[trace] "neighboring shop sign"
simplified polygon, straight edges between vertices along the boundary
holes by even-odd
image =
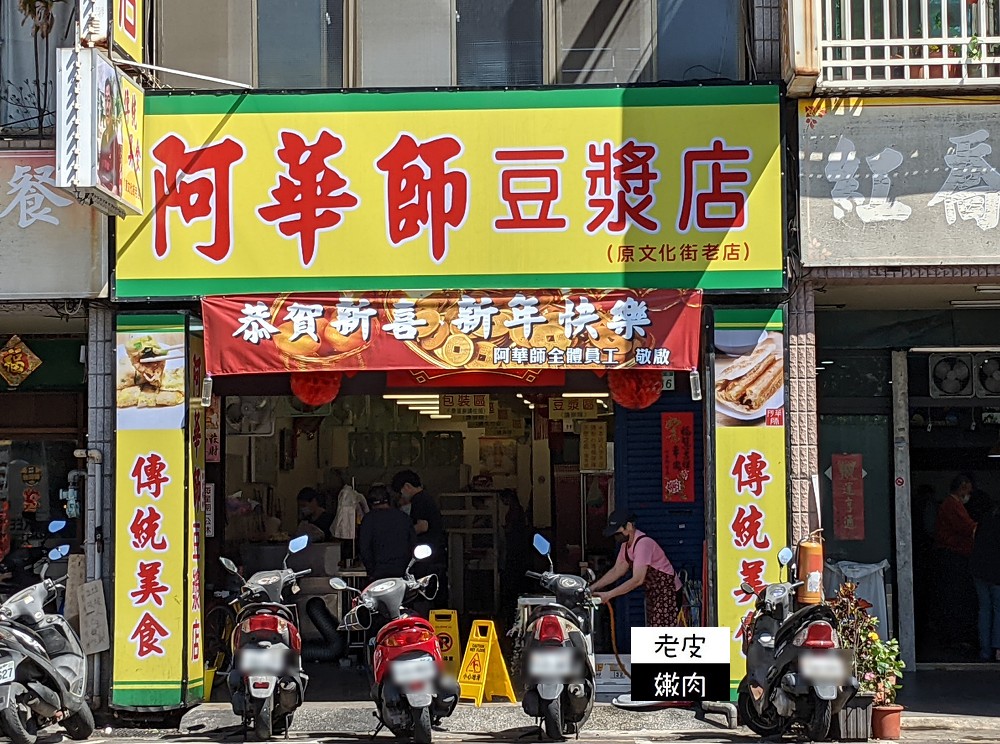
[[[17,335],[13,335],[0,350],[0,375],[10,387],[15,388],[21,384],[42,364],[42,360],[34,354],[31,350]]]
[[[394,370],[431,369],[604,369],[630,367],[691,370],[697,367],[702,297],[700,291],[652,290],[587,290],[518,292],[321,294],[205,298],[202,302],[209,374],[268,373],[291,370],[356,369]]]
[[[607,448],[607,424],[603,421],[596,422],[590,421],[579,424],[580,446],[580,472],[601,472],[608,470]]]
[[[89,207],[82,206],[55,186],[55,151],[13,151],[0,152],[0,252],[3,256],[3,269],[0,273],[0,297],[7,299],[83,298],[98,296],[106,286],[106,219]]]
[[[661,416],[661,448],[663,502],[695,502],[694,415],[688,412],[672,413],[664,412]]]
[[[864,492],[864,478],[866,474],[863,468],[863,456],[859,454],[833,454],[830,475],[832,480],[834,523],[834,538],[841,541],[863,541],[865,537]]]
[[[143,141],[144,99],[143,89],[111,63],[105,55],[93,48],[76,49],[66,48],[57,51],[60,68],[58,95],[58,114],[66,126],[57,127],[56,184],[80,196],[90,196],[95,207],[109,214],[141,214],[143,210]]]
[[[221,397],[212,395],[210,406],[205,413],[205,460],[209,463],[217,463],[221,461]]]
[[[115,538],[115,627],[111,705],[118,708],[177,708],[188,698],[184,684],[197,682],[201,674],[191,662],[194,639],[191,634],[192,574],[191,552],[194,517],[190,507],[188,461],[185,433],[188,374],[185,318],[174,315],[155,316],[119,316],[117,339],[117,412]]]
[[[132,61],[143,63],[143,44],[145,29],[144,23],[145,13],[145,0],[110,0],[112,8],[112,38],[115,47]]]
[[[740,583],[747,582],[756,589],[779,579],[779,566],[776,556],[787,540],[785,396],[784,391],[784,310],[719,310],[715,314],[716,381],[714,395],[716,429],[715,433],[718,593],[718,625],[731,627],[732,656],[731,680],[732,696],[745,671],[745,659],[742,655],[743,620],[754,607],[755,597],[743,593]]]
[[[675,88],[305,94],[253,93],[155,96],[147,99],[143,156],[146,163],[147,213],[119,224],[115,294],[118,298],[316,290],[334,284],[343,289],[478,288],[531,289],[548,286],[578,286],[582,280],[605,286],[763,290],[783,286],[782,152],[777,85]]]
[[[1000,153],[994,152],[1000,142],[1000,114],[992,98],[936,99],[834,98],[799,102],[800,182],[802,225],[802,263],[807,266],[957,265],[995,263],[1000,227]]]

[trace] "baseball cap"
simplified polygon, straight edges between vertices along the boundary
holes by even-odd
[[[635,516],[625,509],[616,509],[609,517],[608,524],[603,533],[605,537],[611,537],[620,529],[625,526],[628,522],[635,522]]]
[[[389,502],[391,499],[391,495],[387,487],[384,484],[378,483],[372,485],[367,496],[367,501],[370,507],[371,506]]]

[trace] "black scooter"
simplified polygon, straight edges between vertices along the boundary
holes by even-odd
[[[76,632],[62,615],[45,612],[46,605],[56,600],[65,587],[62,583],[65,577],[54,581],[45,577],[49,562],[66,558],[70,546],[63,545],[53,549],[35,565],[42,581],[16,593],[0,606],[0,730],[15,744],[35,744],[38,730],[58,722],[72,739],[85,740],[93,733],[95,726],[93,715],[84,697],[87,674],[87,660]],[[49,532],[57,532],[65,526],[65,522],[52,522]]]
[[[747,661],[747,672],[738,689],[738,712],[740,720],[757,734],[765,738],[779,735],[796,725],[803,727],[810,740],[823,741],[828,734],[832,718],[857,692],[860,683],[850,672],[853,660],[849,651],[841,648],[837,634],[837,618],[827,604],[806,605],[794,610],[794,590],[803,583],[790,581],[767,585],[757,595],[754,614],[744,626],[743,648]],[[792,550],[786,547],[778,553],[779,564],[791,572]],[[753,596],[755,590],[745,582],[740,589]]]
[[[552,566],[550,543],[540,535],[534,537],[534,548],[549,559],[550,570],[544,573],[526,572],[527,577],[537,580],[544,589],[555,595],[555,603],[538,606],[528,618],[523,647],[525,679],[525,693],[522,703],[524,712],[530,717],[542,720],[546,735],[552,740],[562,740],[566,734],[578,735],[591,715],[596,696],[594,652],[592,635],[594,622],[594,608],[600,602],[589,593],[587,581],[579,576],[555,573]]]

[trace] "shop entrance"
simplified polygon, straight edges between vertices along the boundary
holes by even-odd
[[[457,611],[463,641],[474,620],[494,620],[510,664],[509,646],[505,636],[514,621],[519,596],[540,592],[523,573],[548,567],[530,546],[536,531],[552,541],[557,571],[578,574],[589,567],[599,575],[612,565],[617,547],[603,533],[609,511],[615,508],[616,478],[626,477],[629,486],[624,505],[640,514],[641,527],[655,537],[690,583],[692,596],[700,595],[704,517],[701,475],[698,471],[695,504],[664,505],[658,470],[643,481],[643,471],[660,456],[659,429],[661,411],[688,408],[699,422],[692,436],[701,436],[700,414],[687,389],[664,393],[655,410],[632,412],[615,408],[603,379],[589,372],[558,374],[559,386],[527,384],[461,387],[463,375],[452,375],[452,385],[399,387],[399,376],[367,371],[345,379],[334,403],[312,409],[290,394],[287,376],[227,376],[214,380],[221,407],[221,461],[208,480],[218,479],[215,539],[209,540],[205,654],[209,661],[223,652],[233,618],[225,603],[235,587],[219,565],[219,555],[233,559],[246,574],[280,565],[288,538],[305,530],[317,539],[298,559],[313,570],[296,597],[313,700],[365,699],[362,639],[331,632],[350,598],[331,592],[328,578],[338,575],[360,589],[368,582],[359,547],[356,518],[366,508],[354,493],[366,496],[375,483],[391,484],[398,471],[415,471],[440,511],[445,535],[447,592],[436,606]],[[629,624],[641,621],[641,596],[618,603],[621,653],[627,653]],[[304,489],[315,489],[323,514],[311,514],[312,528],[304,524],[297,495]],[[602,612],[595,637],[597,653],[612,654],[608,616]],[[616,459],[629,467],[629,476],[615,473]],[[630,444],[631,454],[615,456],[616,445]],[[394,508],[409,508],[394,491]],[[487,382],[491,375],[467,373]],[[214,694],[224,699],[224,684]]]
[[[980,374],[989,362],[987,355],[954,353],[941,354],[911,354],[908,360],[909,384],[911,503],[916,654],[918,663],[957,663],[981,661],[993,655],[981,650],[978,628],[979,600],[974,584],[975,556],[969,554],[974,545],[973,528],[984,524],[1000,504],[1000,425],[1000,389],[991,390],[991,379]]]

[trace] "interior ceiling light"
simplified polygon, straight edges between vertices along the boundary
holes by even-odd
[[[431,400],[435,401],[439,399],[439,395],[421,394],[387,394],[382,397],[387,400],[393,400],[403,402],[408,401]]]
[[[988,454],[988,458],[1000,458],[1000,441],[998,441],[990,450]]]
[[[568,393],[563,393],[561,397],[566,398],[607,398],[609,394],[605,392],[596,392],[592,393],[588,392],[572,392]]]
[[[451,419],[453,417],[448,414],[431,414],[428,418],[439,420],[447,419]]]
[[[1000,285],[975,285],[975,292],[986,293],[1000,293]]]
[[[989,309],[1000,308],[1000,298],[996,299],[970,300],[951,300],[950,305],[956,308],[984,308]]]

